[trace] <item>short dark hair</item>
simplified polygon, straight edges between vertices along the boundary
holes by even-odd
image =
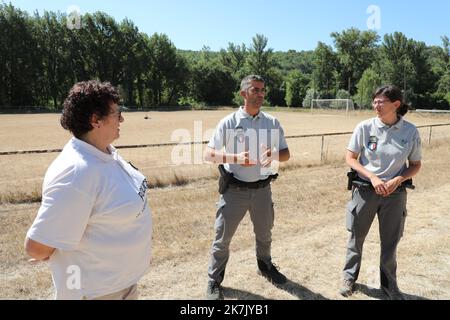
[[[400,101],[401,103],[400,107],[397,110],[397,114],[401,116],[402,116],[406,115],[409,109],[409,105],[404,102],[404,98],[401,89],[394,85],[384,85],[384,86],[377,88],[372,97],[372,100],[374,100],[376,96],[382,95],[389,99],[391,102]]]
[[[95,80],[88,81],[76,83],[70,90],[68,95],[64,102],[63,112],[60,121],[63,128],[72,132],[76,138],[80,138],[85,134],[93,129],[93,128],[90,122],[92,115],[95,114],[101,118],[106,117],[110,112],[110,107],[111,103],[119,103],[120,97],[117,89],[108,82],[102,82]]]
[[[248,75],[250,76],[246,76],[243,80],[242,78],[240,89],[241,87],[241,91],[245,91],[246,90],[250,87],[251,81],[255,81],[265,83],[264,79],[261,76],[257,75]]]

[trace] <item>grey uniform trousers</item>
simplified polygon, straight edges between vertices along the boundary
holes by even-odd
[[[358,277],[361,265],[363,246],[366,237],[376,214],[378,214],[380,239],[381,245],[380,268],[380,278],[381,286],[390,289],[397,288],[397,284],[396,271],[397,267],[396,254],[397,246],[403,234],[404,226],[407,213],[406,208],[407,194],[405,189],[402,186],[386,198],[376,194],[375,190],[367,189],[353,188],[352,199],[347,205],[346,222],[347,228],[351,233],[347,248],[346,260],[343,275],[346,280],[356,281]]]
[[[268,264],[271,260],[271,254],[272,230],[274,219],[274,213],[271,189],[270,184],[264,188],[254,189],[230,186],[223,196],[221,194],[217,207],[215,226],[215,237],[211,251],[211,257],[209,262],[208,273],[209,280],[215,281],[221,283],[224,277],[225,268],[229,258],[229,249],[230,243],[240,223],[247,211],[249,211],[256,237],[256,257]]]

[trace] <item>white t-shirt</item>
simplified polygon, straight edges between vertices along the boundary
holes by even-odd
[[[93,298],[117,292],[134,284],[143,276],[149,267],[151,252],[152,224],[151,211],[147,202],[147,182],[144,176],[121,158],[113,146],[108,147],[111,154],[104,153],[93,146],[73,137],[47,170],[43,185],[42,203],[37,216],[26,237],[56,249],[49,261],[56,293],[56,299],[74,299]]]

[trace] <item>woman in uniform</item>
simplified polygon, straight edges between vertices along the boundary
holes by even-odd
[[[408,105],[404,103],[402,93],[398,87],[391,85],[378,88],[373,96],[373,108],[377,116],[371,119],[361,122],[354,131],[347,149],[346,162],[357,174],[358,184],[353,187],[352,198],[348,204],[346,222],[347,228],[351,235],[348,243],[345,266],[343,272],[343,286],[340,291],[342,295],[348,297],[353,293],[360,269],[364,242],[376,213],[378,216],[381,247],[380,268],[381,288],[390,299],[405,299],[398,287],[396,273],[397,266],[396,255],[397,246],[402,236],[407,212],[406,208],[407,196],[404,182],[410,179],[418,173],[421,167],[421,140],[417,128],[402,117],[408,112]]]

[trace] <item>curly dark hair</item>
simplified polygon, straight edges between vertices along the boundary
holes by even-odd
[[[110,103],[119,103],[120,97],[117,89],[108,82],[102,82],[95,80],[76,83],[70,90],[68,95],[64,102],[63,110],[60,121],[63,128],[70,131],[75,137],[80,139],[82,136],[93,129],[92,125],[90,123],[91,118],[94,114],[102,118],[107,116],[110,112]]]

